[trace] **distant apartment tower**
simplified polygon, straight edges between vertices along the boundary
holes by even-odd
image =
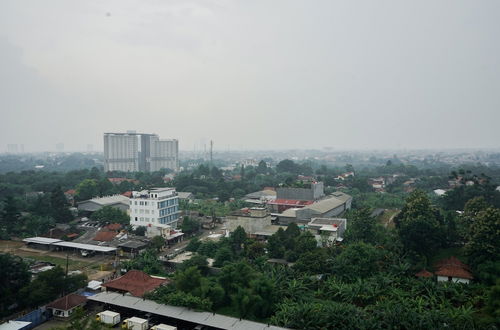
[[[177,171],[179,167],[178,154],[178,140],[173,139],[169,140],[161,140],[157,134],[149,134],[135,133],[135,131],[129,131],[126,133],[104,133],[104,163],[105,171],[146,172],[156,171],[165,168]]]
[[[8,144],[7,147],[7,152],[10,153],[18,153],[18,145],[16,144]]]

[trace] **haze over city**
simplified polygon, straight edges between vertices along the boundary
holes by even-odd
[[[6,151],[6,144],[24,144],[26,151],[54,150],[57,143],[64,143],[66,150],[85,150],[90,143],[98,151],[103,149],[103,132],[134,130],[178,139],[180,150],[192,150],[213,139],[216,149],[301,149],[330,147],[346,149],[463,148],[499,148],[500,92],[500,44],[498,40],[500,2],[483,0],[480,5],[472,1],[361,1],[208,1],[1,1],[0,10],[0,152]]]

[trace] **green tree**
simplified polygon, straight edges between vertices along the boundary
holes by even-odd
[[[408,198],[405,205],[402,210],[395,219],[396,227],[402,242],[407,250],[413,251],[421,255],[429,256],[437,248],[441,245],[443,235],[440,221],[441,217],[438,210],[432,207],[429,198],[421,191],[414,191]]]
[[[238,226],[230,235],[230,242],[235,252],[240,251],[241,251],[247,239],[247,235],[244,229],[240,226]]]
[[[92,213],[90,218],[101,223],[101,224],[112,223],[128,224],[130,221],[130,219],[126,212],[114,207],[110,206],[105,206],[100,209]]]
[[[56,186],[52,191],[50,196],[51,214],[52,218],[57,222],[62,223],[66,223],[72,220],[73,217],[69,209],[69,204],[60,186]]]
[[[14,227],[18,222],[20,218],[20,212],[17,206],[17,202],[12,196],[8,196],[5,202],[5,207],[4,205],[3,211],[0,215],[0,238],[9,239]]]
[[[231,261],[233,257],[233,253],[232,252],[229,248],[224,246],[217,250],[217,252],[215,255],[214,267],[222,267],[226,262],[230,262]]]
[[[186,216],[184,216],[181,228],[183,232],[189,235],[193,234],[199,231],[200,227],[200,223],[197,219]]]
[[[166,274],[164,266],[160,260],[158,259],[158,255],[154,249],[148,249],[131,260],[122,263],[122,265],[127,271],[133,269],[140,270],[148,274],[153,275],[157,275],[161,276]]]
[[[258,165],[256,169],[256,172],[259,174],[267,174],[268,172],[268,168],[267,163],[263,160],[261,160]]]
[[[335,275],[342,279],[350,281],[371,276],[381,270],[382,262],[384,259],[384,254],[378,249],[372,245],[361,242],[356,242],[345,246],[340,254],[334,258],[332,269]]]
[[[286,251],[285,248],[286,236],[285,231],[281,228],[279,228],[278,231],[269,238],[268,241],[267,247],[269,255],[272,258],[276,258],[280,259],[284,257]]]
[[[99,188],[97,184],[97,181],[93,179],[85,179],[76,186],[76,199],[77,199],[81,201],[89,199],[91,199],[94,197],[99,196]]]
[[[24,233],[33,236],[40,236],[48,231],[55,226],[55,222],[53,218],[45,216],[31,215],[25,217],[23,222],[24,224]]]
[[[158,251],[160,251],[165,245],[166,239],[161,236],[154,236],[151,241],[153,248],[154,248]]]
[[[356,210],[349,213],[347,217],[347,221],[349,225],[346,230],[345,237],[346,241],[360,241],[373,244],[377,241],[377,228],[378,226],[375,219],[370,216],[370,211],[366,208]]]
[[[174,282],[177,289],[186,293],[191,293],[195,290],[200,288],[203,277],[200,271],[196,266],[191,266],[193,267],[189,267],[183,271],[179,271],[175,273]]]
[[[20,257],[15,256],[8,254],[0,254],[0,298],[0,316],[4,316],[9,313],[7,307],[18,301],[18,294],[20,290],[30,282],[30,274],[27,266]]]
[[[500,255],[500,241],[499,237],[500,229],[500,209],[490,207],[483,211],[480,211],[476,216],[474,222],[469,231],[468,240],[465,247],[466,251],[473,263],[478,264],[487,260],[498,260],[498,256]]]

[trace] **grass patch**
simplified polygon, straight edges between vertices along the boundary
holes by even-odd
[[[38,261],[47,262],[54,264],[63,268],[67,267],[66,266],[66,258],[61,258],[50,256],[42,255],[38,255],[36,256],[30,256],[25,258],[29,259],[33,259]],[[89,263],[78,261],[72,260],[70,257],[68,260],[68,267],[70,270],[74,270],[79,269],[85,266]]]
[[[394,222],[390,219],[401,210],[398,209],[386,209],[383,214],[378,217],[378,222],[386,227],[390,228],[394,228]]]

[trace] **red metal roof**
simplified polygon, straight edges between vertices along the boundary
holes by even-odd
[[[143,272],[138,270],[131,270],[124,275],[116,279],[103,284],[104,287],[121,291],[125,291],[130,293],[135,296],[142,297],[146,293],[152,291],[158,287],[168,282],[167,279],[154,278]]]
[[[277,205],[296,206],[304,206],[309,205],[314,203],[315,202],[311,201],[293,200],[285,199],[277,199],[273,201],[271,201],[267,204]]]
[[[47,305],[48,308],[52,308],[66,311],[83,304],[87,301],[86,297],[75,294],[74,295],[73,293],[56,300]]]

